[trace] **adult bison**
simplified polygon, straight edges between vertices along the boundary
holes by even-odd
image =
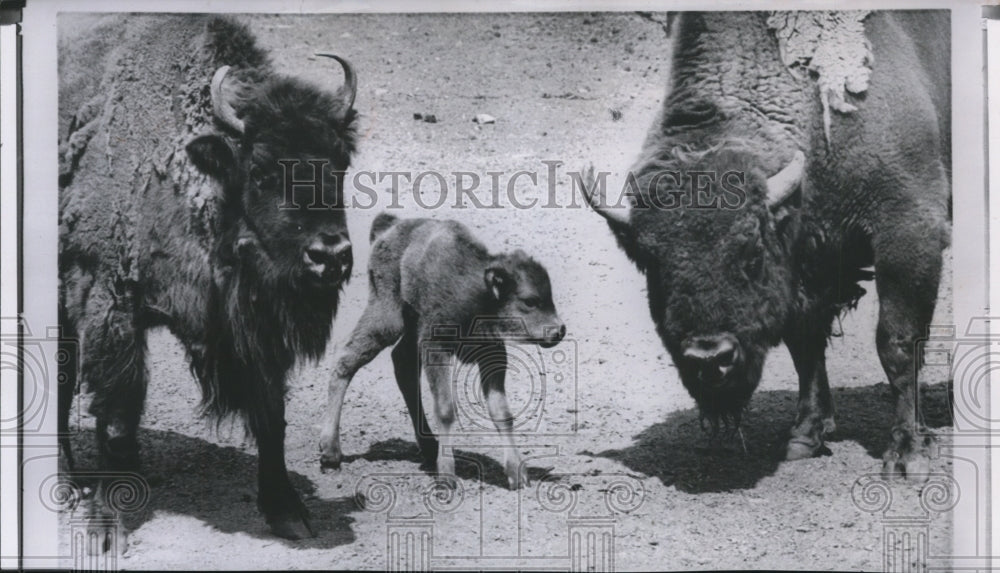
[[[948,13],[944,12],[808,13],[779,14],[722,12],[682,14],[676,28],[669,94],[624,187],[630,209],[616,209],[592,179],[586,198],[607,221],[620,246],[646,275],[650,310],[660,336],[703,416],[717,428],[720,421],[736,425],[759,381],[767,350],[783,340],[791,353],[800,383],[798,414],[786,449],[789,460],[815,455],[835,425],[824,355],[833,320],[866,292],[856,283],[872,278],[872,264],[880,304],[876,348],[895,397],[894,421],[882,471],[919,481],[926,476],[933,441],[922,428],[917,399],[915,346],[932,318],[941,274],[942,251],[949,243],[950,163],[950,30]],[[793,30],[821,43],[801,59],[775,33]],[[837,66],[861,65],[858,74],[844,73],[837,85]],[[858,30],[852,38],[849,24],[853,18]],[[821,25],[809,35],[807,25]]]
[[[60,237],[60,321],[68,337],[81,339],[81,360],[69,362],[60,393],[60,425],[64,453],[71,465],[66,422],[77,374],[94,394],[90,410],[95,417],[99,469],[108,472],[134,470],[138,464],[137,432],[146,390],[146,333],[151,327],[166,326],[184,345],[210,415],[241,415],[259,447],[258,504],[274,534],[292,539],[312,533],[305,507],[288,479],[284,458],[286,374],[297,358],[320,356],[328,339],[342,284],[349,278],[352,261],[343,205],[343,176],[355,147],[355,76],[349,63],[332,55],[344,68],[345,84],[336,93],[278,72],[245,26],[229,19],[210,17],[116,16],[100,20],[61,20],[65,38],[60,55],[61,184]],[[111,510],[100,485],[90,511],[104,523]],[[94,525],[101,536],[110,532]]]

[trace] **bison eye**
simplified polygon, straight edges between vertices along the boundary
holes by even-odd
[[[262,171],[258,166],[254,166],[250,168],[249,174],[252,181],[258,186],[260,186],[264,176]]]
[[[522,300],[523,304],[529,308],[535,308],[541,305],[541,300],[537,297],[530,297]]]
[[[751,253],[743,265],[744,272],[749,279],[756,279],[760,276],[763,266],[763,251],[756,251]]]

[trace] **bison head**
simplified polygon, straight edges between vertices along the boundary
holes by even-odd
[[[794,210],[783,207],[802,179],[805,160],[800,151],[782,171],[768,178],[757,167],[760,163],[751,151],[726,146],[695,153],[675,148],[642,163],[623,187],[632,200],[628,210],[609,207],[602,186],[595,185],[592,168],[583,193],[593,208],[606,219],[621,246],[647,277],[649,306],[660,337],[670,353],[687,390],[696,401],[703,416],[717,429],[719,421],[737,428],[743,410],[759,382],[766,352],[779,342],[790,310],[795,303],[789,250],[791,234],[797,223]]]
[[[355,145],[353,105],[357,83],[350,63],[340,57],[329,55],[343,66],[346,81],[338,93],[329,93],[301,80],[278,76],[259,77],[252,69],[231,73],[227,65],[216,70],[211,85],[212,111],[220,132],[199,136],[186,146],[193,165],[222,183],[225,227],[218,254],[224,261],[251,258],[267,262],[256,271],[291,284],[294,288],[324,292],[339,288],[351,274],[352,256],[344,209],[343,182]]]

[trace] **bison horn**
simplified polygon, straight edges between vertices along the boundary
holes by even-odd
[[[583,185],[582,194],[589,205],[600,215],[611,223],[619,225],[628,225],[629,221],[629,209],[612,209],[607,204],[603,185],[599,188],[595,185],[594,168],[591,164],[586,172],[586,179]]]
[[[235,111],[225,98],[222,88],[224,82],[230,70],[230,66],[221,66],[214,74],[211,85],[211,97],[214,116],[223,124],[242,134],[244,131],[244,122],[236,116]]]
[[[353,107],[357,90],[357,80],[352,66],[349,61],[337,55],[324,53],[316,53],[317,56],[332,58],[339,62],[343,68],[344,72],[344,84],[339,93],[344,103],[342,115],[345,116]]]
[[[792,160],[779,172],[768,179],[767,186],[767,204],[771,207],[776,207],[786,200],[798,187],[804,177],[805,157],[801,151],[796,151]]]

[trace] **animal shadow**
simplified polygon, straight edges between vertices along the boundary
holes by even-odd
[[[140,429],[138,435],[140,446],[141,466],[140,473],[149,485],[148,503],[138,511],[122,514],[122,525],[129,531],[133,531],[151,519],[154,512],[160,510],[194,517],[225,533],[242,532],[258,538],[281,542],[294,548],[330,548],[355,542],[355,535],[351,527],[355,519],[348,514],[359,511],[353,496],[330,499],[318,498],[316,485],[306,476],[289,470],[289,476],[311,514],[311,525],[318,536],[296,541],[283,539],[272,535],[256,505],[257,456],[232,447],[219,446],[203,440],[169,431]],[[93,470],[96,458],[93,429],[86,429],[73,434],[72,443],[78,471],[85,477],[73,477],[77,484],[92,491],[96,483],[85,475],[88,470]]]
[[[608,450],[595,454],[586,451],[581,453],[617,460],[635,472],[659,478],[663,483],[688,493],[723,492],[754,487],[760,479],[773,474],[783,460],[788,431],[795,419],[797,391],[768,391],[755,394],[741,426],[743,441],[736,435],[713,443],[702,428],[697,410],[691,409],[671,413],[665,421],[651,425],[634,438],[635,444],[623,449]],[[836,413],[837,430],[826,438],[827,443],[853,441],[861,445],[869,455],[879,461],[889,442],[890,428],[893,421],[889,384],[882,383],[870,386],[832,389]],[[921,402],[925,423],[931,429],[952,426],[951,385],[947,382],[921,386]],[[828,449],[821,454],[830,455]]]
[[[508,487],[506,474],[503,465],[492,457],[479,453],[456,449],[454,453],[456,464],[455,470],[458,478],[473,482],[478,482],[504,489]],[[394,438],[373,443],[365,453],[348,455],[343,456],[342,460],[344,464],[361,459],[369,461],[405,461],[414,463],[413,472],[434,475],[434,467],[424,464],[416,443]],[[533,481],[539,480],[547,476],[552,469],[529,465],[528,470],[529,479]]]

